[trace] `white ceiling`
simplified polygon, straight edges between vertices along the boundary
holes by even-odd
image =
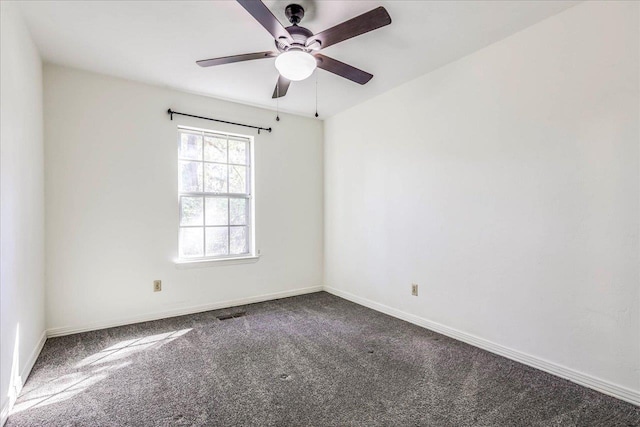
[[[21,4],[28,25],[45,61],[87,70],[274,109],[277,103],[271,96],[278,75],[271,58],[207,68],[195,65],[195,60],[275,49],[272,37],[236,1],[218,1],[26,1]],[[323,53],[374,74],[374,78],[366,85],[361,86],[322,70],[318,71],[318,98],[320,117],[328,117],[412,79],[480,49],[574,5],[575,1],[325,1],[300,0],[307,13],[301,24],[316,33],[381,5],[387,9],[392,19],[391,25],[327,48]],[[280,100],[280,110],[311,116],[315,107],[315,77],[292,84],[286,97]],[[284,15],[284,7],[295,0],[265,0],[267,5],[282,23],[288,24]]]

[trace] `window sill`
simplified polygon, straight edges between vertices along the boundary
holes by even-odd
[[[225,258],[215,259],[193,260],[178,260],[174,261],[175,266],[177,269],[181,269],[200,268],[218,266],[226,266],[230,265],[254,263],[260,259],[260,256],[244,256],[246,257]]]

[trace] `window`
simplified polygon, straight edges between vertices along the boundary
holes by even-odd
[[[179,227],[179,259],[184,260],[197,260],[253,256],[253,242],[252,147],[252,137],[232,135],[210,131],[203,131],[179,127],[178,133]]]

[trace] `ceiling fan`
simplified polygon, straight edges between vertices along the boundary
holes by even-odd
[[[312,75],[316,67],[323,69],[362,85],[367,83],[374,75],[319,53],[320,50],[335,44],[390,24],[391,18],[384,7],[377,8],[316,34],[305,28],[298,25],[304,16],[304,8],[297,4],[290,4],[285,9],[285,14],[292,25],[285,28],[275,17],[261,0],[237,0],[274,38],[278,52],[270,51],[245,54],[202,60],[196,62],[201,68],[257,59],[276,58],[275,65],[280,74],[271,98],[285,97],[291,81],[301,81]]]

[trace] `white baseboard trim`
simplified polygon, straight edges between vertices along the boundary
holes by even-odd
[[[30,374],[32,369],[44,346],[47,338],[47,332],[43,331],[34,349],[33,349],[20,373],[20,380],[21,384],[19,384],[20,388],[24,385]],[[0,411],[0,427],[4,426],[15,403],[15,399],[20,390],[16,390],[15,396],[7,400]]]
[[[0,426],[4,426],[8,418],[9,413],[12,408],[12,403],[8,400],[2,406],[0,414]]]
[[[501,345],[479,337],[388,306],[329,286],[324,285],[324,290],[332,294],[358,304],[428,329],[518,362],[535,368],[597,391],[640,406],[640,392],[632,390],[552,362]]]
[[[45,344],[47,337],[46,331],[43,331],[36,346],[31,353],[21,372],[22,384],[23,386],[30,374],[32,369],[36,362]]]
[[[47,330],[47,337],[55,337],[109,328],[114,327],[167,318],[232,307],[289,297],[322,291],[323,287],[319,285],[310,287],[302,288],[244,298],[200,305],[174,309],[121,319],[96,322],[81,326],[56,327]]]

